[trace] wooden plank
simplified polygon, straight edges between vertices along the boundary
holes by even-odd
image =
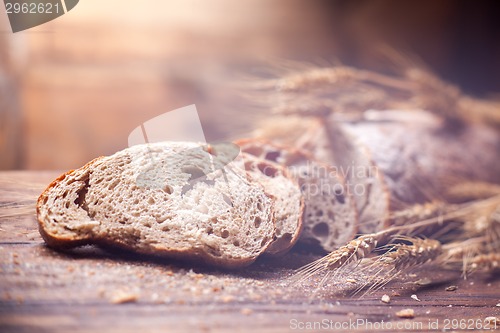
[[[485,317],[500,316],[500,280],[498,276],[477,276],[473,279],[464,280],[457,274],[434,267],[400,279],[373,293],[362,297],[349,295],[354,285],[346,282],[328,281],[323,288],[316,290],[318,278],[310,279],[300,283],[292,279],[293,270],[317,257],[297,251],[278,259],[263,259],[245,269],[229,271],[204,267],[190,263],[143,256],[122,252],[106,252],[94,247],[86,247],[66,253],[56,252],[46,247],[38,232],[33,210],[27,214],[0,218],[0,331],[101,332],[136,332],[141,330],[155,332],[255,331],[285,332],[297,330],[304,325],[319,325],[326,330],[346,331],[337,325],[352,325],[360,331],[428,331],[438,319],[438,329],[445,329],[445,319],[481,320],[473,325],[484,325]],[[33,207],[36,197],[57,173],[19,172],[1,172],[0,177],[0,217],[5,211],[5,203],[21,202],[27,207]],[[400,319],[395,313],[404,308],[412,308],[415,312],[415,319]],[[429,285],[419,286],[414,282],[426,277],[432,281]],[[391,304],[385,304],[379,300],[383,294],[391,295]],[[456,291],[444,291],[449,285],[457,285]],[[418,295],[420,302],[411,298],[412,293]],[[361,274],[357,279],[363,281]]]

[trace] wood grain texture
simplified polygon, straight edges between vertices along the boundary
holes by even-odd
[[[309,322],[346,323],[358,320],[387,323],[385,331],[428,331],[429,321],[439,320],[441,330],[445,319],[484,319],[490,316],[500,316],[500,280],[498,276],[477,276],[473,279],[464,280],[455,273],[442,271],[437,267],[405,277],[372,294],[360,298],[350,296],[351,286],[330,281],[321,290],[316,290],[317,280],[311,279],[301,283],[292,283],[289,278],[295,269],[317,257],[296,250],[282,258],[261,260],[244,270],[224,271],[178,261],[172,261],[120,252],[107,252],[90,246],[66,253],[56,252],[46,247],[38,233],[34,212],[17,216],[5,216],[13,206],[28,210],[43,189],[59,173],[23,172],[1,172],[0,177],[0,332],[7,332],[157,332],[264,331],[281,332],[296,331],[294,324]],[[415,319],[401,319],[396,316],[396,311],[411,307],[415,312]],[[409,330],[395,328],[398,323],[406,323],[414,328]],[[385,304],[379,300],[384,293],[391,297],[391,303]],[[414,282],[429,278],[431,283],[421,287]],[[358,326],[359,331],[370,331],[370,325]],[[444,291],[450,284],[459,287],[454,291]],[[411,298],[412,293],[418,295],[420,302]],[[328,331],[346,331],[332,328]]]

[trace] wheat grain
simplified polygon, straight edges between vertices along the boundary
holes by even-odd
[[[366,257],[374,250],[377,245],[378,241],[376,237],[369,235],[365,235],[353,240],[346,245],[342,246],[338,250],[334,251],[327,256],[326,264],[326,268],[332,270],[343,266],[351,262],[355,261],[360,260]]]
[[[441,244],[438,240],[428,239],[408,238],[404,238],[404,240],[411,242],[411,245],[405,244],[393,244],[394,251],[388,252],[380,257],[380,262],[386,265],[393,265],[398,270],[402,270],[408,268],[412,268],[426,263],[436,259],[442,252]]]

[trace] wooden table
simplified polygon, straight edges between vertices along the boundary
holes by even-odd
[[[313,259],[311,255],[296,251],[278,259],[262,259],[248,268],[236,271],[225,271],[183,262],[140,256],[127,253],[109,253],[93,247],[86,247],[67,253],[56,252],[46,247],[38,232],[34,211],[35,199],[48,183],[60,173],[54,172],[0,172],[0,332],[36,331],[65,332],[149,332],[269,331],[276,332],[296,331],[316,325],[323,331],[384,331],[405,332],[452,328],[452,322],[447,326],[447,320],[479,320],[468,328],[477,328],[489,316],[500,316],[500,276],[479,276],[465,280],[457,273],[442,271],[437,267],[429,268],[404,277],[371,294],[360,297],[349,294],[355,283],[328,281],[323,288],[317,289],[317,277],[300,283],[291,278],[295,269]],[[396,316],[396,312],[411,307],[415,312],[414,319],[403,319]],[[392,299],[389,304],[382,303],[380,299],[385,293]],[[457,286],[456,291],[445,291],[451,285]],[[412,293],[417,295],[420,301],[411,298]]]

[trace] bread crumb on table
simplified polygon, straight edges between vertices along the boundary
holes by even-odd
[[[110,299],[110,302],[114,304],[119,304],[136,302],[138,299],[138,295],[134,293],[128,292],[121,290],[114,292]]]
[[[414,310],[407,308],[409,309],[404,309],[397,312],[396,313],[397,316],[401,318],[414,318],[415,316]]]
[[[414,295],[411,295],[411,298],[415,300],[420,302],[421,301],[416,294],[412,294]]]
[[[454,285],[452,285],[447,287],[446,286],[445,291],[454,291],[458,289],[458,287]]]
[[[381,301],[384,303],[388,303],[386,304],[390,303],[391,299],[390,299],[389,295],[385,294],[381,297]]]
[[[423,278],[421,279],[420,279],[416,281],[415,282],[416,285],[422,286],[426,286],[432,283],[432,282],[433,281],[428,278]]]

